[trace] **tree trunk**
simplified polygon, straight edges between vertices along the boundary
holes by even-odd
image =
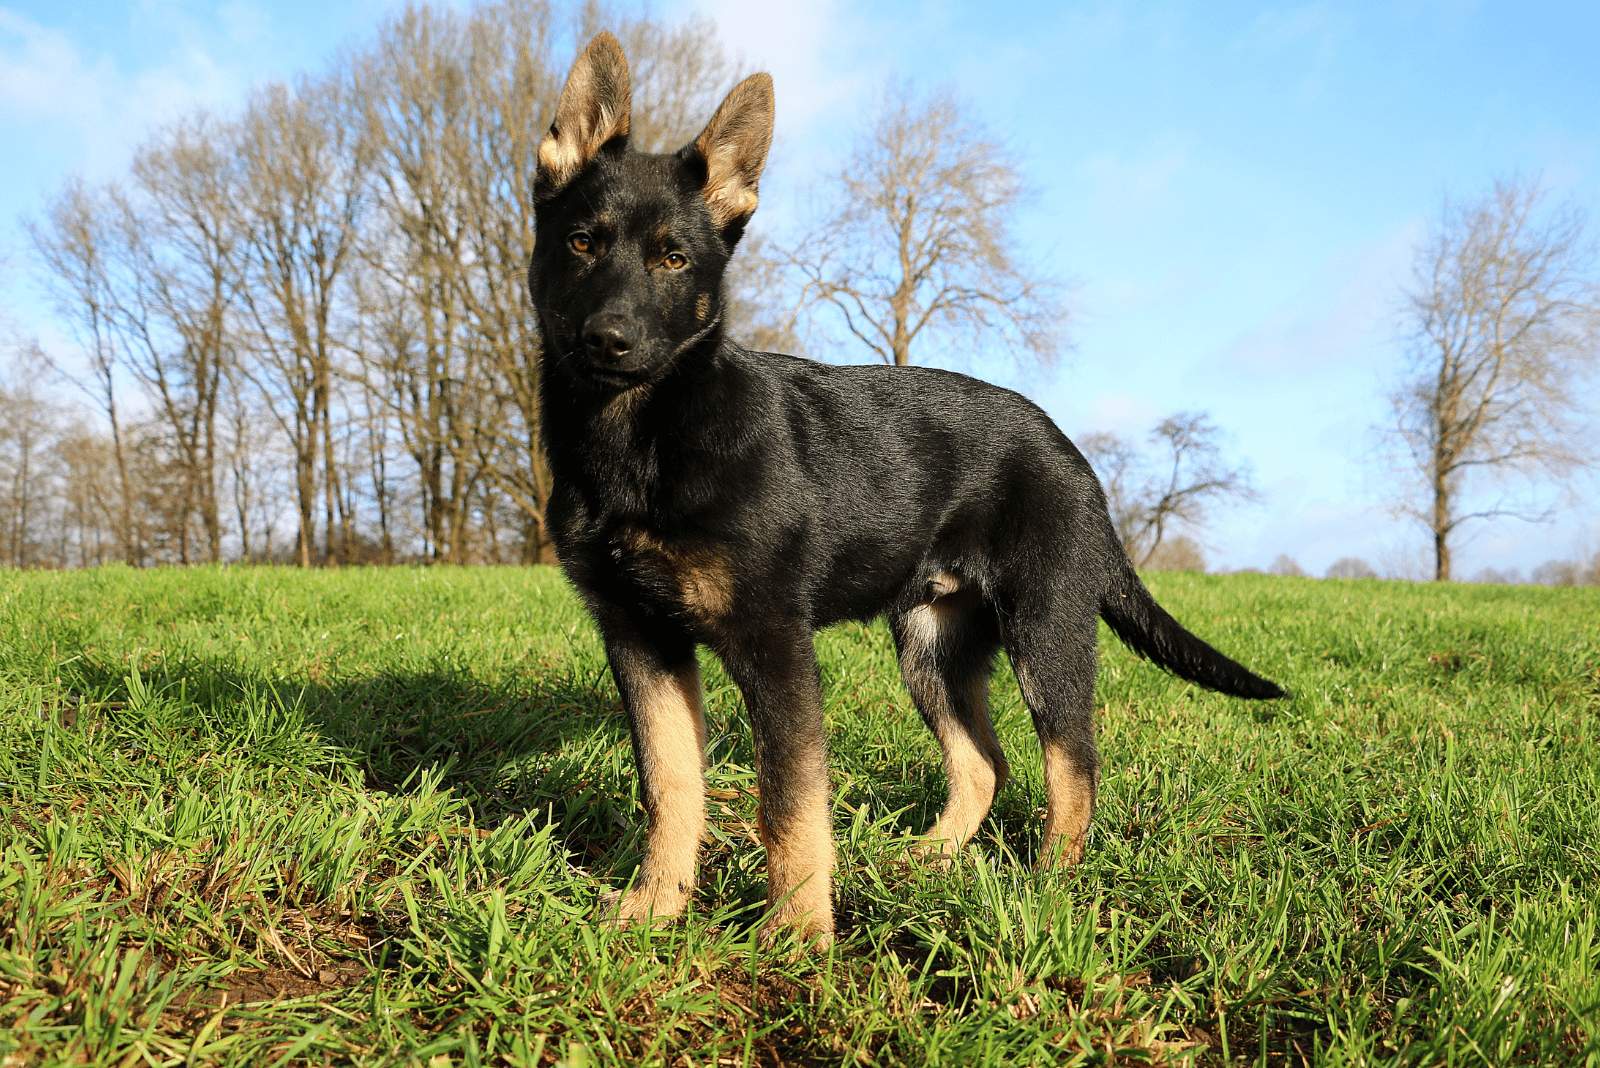
[[[1451,580],[1451,552],[1449,542],[1451,530],[1451,493],[1446,477],[1436,464],[1433,482],[1433,505],[1431,522],[1435,556],[1435,582],[1445,582]]]

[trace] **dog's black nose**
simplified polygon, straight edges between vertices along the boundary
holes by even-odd
[[[617,314],[601,314],[590,317],[585,323],[584,344],[591,359],[614,364],[624,359],[635,345],[634,333],[625,317]]]

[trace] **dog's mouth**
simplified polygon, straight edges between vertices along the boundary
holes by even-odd
[[[627,360],[597,359],[581,343],[569,346],[562,363],[574,377],[591,385],[606,390],[624,391],[647,383],[658,373],[660,361],[647,358],[641,353],[636,353]]]
[[[648,382],[651,376],[646,370],[630,370],[598,366],[589,363],[583,369],[588,379],[595,384],[621,391],[633,388]]]

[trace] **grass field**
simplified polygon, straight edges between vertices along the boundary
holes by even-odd
[[[1015,770],[976,842],[946,874],[911,860],[906,833],[923,828],[944,799],[937,749],[909,705],[882,625],[837,627],[817,639],[831,732],[841,940],[829,956],[791,960],[754,949],[764,881],[755,833],[750,744],[735,690],[708,660],[714,821],[694,913],[678,925],[620,932],[588,921],[598,894],[627,880],[642,840],[624,720],[596,636],[556,571],[548,570],[102,570],[0,575],[0,801],[7,809],[0,874],[0,1064],[726,1065],[1171,1063],[1488,1065],[1600,1064],[1600,591],[1153,575],[1155,594],[1196,631],[1297,693],[1271,707],[1218,697],[1164,676],[1106,639],[1099,690],[1105,775],[1089,858],[1069,873],[1034,875],[1043,791],[1036,742],[1008,671],[996,675],[995,716]]]

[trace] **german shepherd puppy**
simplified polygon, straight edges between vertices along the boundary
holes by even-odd
[[[1041,741],[1048,805],[1039,860],[1044,866],[1082,858],[1100,776],[1092,716],[1098,615],[1135,651],[1190,681],[1243,698],[1276,698],[1286,694],[1186,631],[1154,602],[1122,551],[1099,483],[1082,455],[1039,408],[1017,394],[956,373],[912,367],[842,367],[744,349],[724,336],[724,270],[754,210],[774,119],[771,77],[757,73],[733,89],[695,140],[674,154],[648,155],[629,149],[630,77],[617,39],[602,33],[575,62],[537,157],[535,246],[528,283],[540,331],[541,428],[552,475],[547,521],[562,564],[597,622],[629,719],[649,832],[644,859],[629,891],[606,900],[606,916],[621,923],[680,914],[696,884],[696,852],[703,832],[705,727],[696,646],[711,646],[741,689],[754,734],[761,838],[768,852],[768,936],[788,925],[822,945],[832,939],[830,801],[814,630],[839,621],[887,616],[910,695],[943,749],[949,800],[928,833],[930,848],[951,855],[973,836],[1009,771],[988,715],[987,691],[997,649],[1006,649]]]

